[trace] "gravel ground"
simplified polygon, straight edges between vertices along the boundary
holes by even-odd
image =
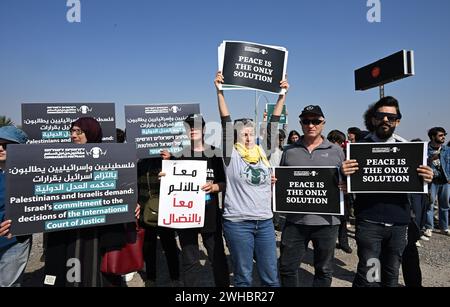
[[[438,233],[434,233],[430,241],[420,241],[422,247],[419,247],[421,266],[423,277],[423,285],[426,287],[450,287],[450,267],[449,263],[450,255],[450,237]],[[356,245],[353,239],[353,228],[350,228],[350,244],[354,251],[352,254],[346,254],[340,250],[336,250],[336,254],[334,274],[332,285],[334,287],[350,287],[354,276],[358,259],[356,253]],[[42,235],[34,235],[33,240],[33,246],[24,279],[24,286],[33,287],[41,287],[43,278],[43,262],[41,262],[42,250]],[[312,264],[312,251],[311,246],[304,262],[299,268],[301,285],[306,287],[312,285],[313,274],[314,270]],[[160,246],[158,246],[157,265],[158,271],[157,286],[166,287],[172,286],[169,277],[164,255],[161,250]],[[205,287],[213,285],[213,280],[209,264],[207,261],[206,252],[202,248],[201,270],[200,268],[201,281],[200,286]],[[143,287],[144,283],[140,273],[134,275],[133,279],[126,284],[130,287]],[[257,274],[254,273],[255,286],[259,285]],[[278,244],[280,237],[280,233],[277,233]],[[400,284],[403,285],[403,280],[400,276]],[[230,257],[228,262],[231,263]]]

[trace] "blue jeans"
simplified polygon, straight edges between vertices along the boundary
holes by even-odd
[[[331,287],[334,261],[334,254],[336,243],[338,236],[339,225],[329,226],[313,226],[293,224],[287,221],[283,230],[281,244],[280,269],[281,282],[283,287],[298,287],[298,269],[307,251],[309,242],[312,241],[314,249],[314,264],[315,272],[313,284],[314,287]]]
[[[431,202],[428,208],[427,213],[427,222],[425,226],[428,229],[434,229],[434,204],[436,199],[438,200],[439,210],[439,226],[441,230],[447,230],[449,223],[449,184],[446,183],[442,184],[438,184],[432,183],[430,188],[431,198]]]
[[[359,260],[357,268],[357,272],[353,284],[354,287],[374,287],[379,286],[390,287],[394,287],[398,286],[399,271],[402,260],[402,255],[407,243],[407,235],[408,225],[403,225],[385,226],[381,224],[376,224],[361,220],[356,220],[356,232],[355,237],[357,245],[357,251]]]
[[[274,227],[272,219],[260,221],[252,221],[234,222],[224,219],[223,225],[225,238],[230,252],[233,265],[234,283],[234,287],[248,287],[252,286],[253,259],[255,259],[257,268],[261,282],[263,286],[275,287],[279,286],[277,263],[276,242]]]
[[[30,250],[31,246],[31,239],[27,239],[24,243],[17,242],[14,244],[0,250],[0,287],[20,286],[21,281],[23,273],[27,264]]]

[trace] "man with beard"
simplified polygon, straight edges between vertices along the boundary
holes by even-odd
[[[450,235],[450,231],[448,227],[449,201],[448,183],[450,183],[450,149],[445,144],[444,146],[446,133],[445,129],[441,127],[434,127],[427,132],[430,139],[428,146],[428,165],[432,168],[434,175],[430,188],[431,194],[431,201],[428,207],[427,214],[427,221],[425,227],[426,229],[424,235],[428,237],[431,237],[434,226],[434,203],[437,197],[439,209],[439,226],[443,234]]]
[[[357,244],[359,261],[355,278],[353,282],[354,287],[377,286],[394,287],[398,285],[399,268],[401,263],[403,252],[407,243],[407,229],[411,219],[410,206],[407,194],[362,193],[357,195],[355,202],[356,230],[355,238]],[[387,143],[404,142],[404,139],[394,134],[395,129],[400,123],[401,115],[398,102],[394,97],[384,97],[368,109],[364,116],[366,127],[370,132],[361,142],[383,142]],[[343,163],[341,170],[345,177],[354,174],[358,169],[358,164],[356,160],[348,160]],[[432,182],[433,174],[432,169],[427,166],[421,166],[416,170],[426,183]]]

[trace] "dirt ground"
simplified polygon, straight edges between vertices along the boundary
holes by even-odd
[[[434,233],[430,241],[420,241],[421,246],[419,249],[423,279],[423,285],[426,287],[450,287],[450,236],[446,236],[439,233]],[[353,254],[347,254],[337,248],[336,253],[334,275],[332,285],[334,287],[350,287],[354,276],[358,260],[356,252],[356,245],[353,238],[354,234],[354,228],[350,228],[350,244],[353,249]],[[34,235],[33,240],[33,245],[28,266],[27,266],[23,285],[29,287],[41,287],[43,279],[43,262],[41,262],[42,250],[42,235]],[[172,287],[169,277],[165,257],[159,245],[158,247],[157,262],[158,275],[156,287]],[[301,286],[306,287],[311,286],[312,282],[314,269],[312,265],[312,248],[310,248],[304,262],[299,268]],[[210,266],[207,260],[206,251],[202,248],[202,255],[200,273],[201,279],[200,286],[205,287],[211,287],[213,284],[213,280]],[[130,287],[144,287],[144,282],[142,278],[145,275],[141,272],[134,275],[133,279],[126,284]],[[257,274],[254,272],[254,287],[259,285]],[[277,231],[277,242],[279,245],[281,234]],[[400,284],[403,285],[403,279],[400,275]],[[231,260],[228,256],[228,260],[231,267]]]

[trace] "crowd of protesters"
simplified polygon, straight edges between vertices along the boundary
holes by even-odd
[[[279,84],[286,94],[280,95],[271,118],[267,120],[266,136],[262,144],[256,144],[255,125],[251,119],[238,119],[233,122],[221,86],[223,75],[219,71],[214,79],[223,131],[223,142],[219,149],[204,142],[205,121],[201,114],[190,114],[185,121],[190,144],[176,158],[164,150],[160,158],[139,160],[137,176],[139,190],[136,217],[145,228],[144,254],[146,266],[146,286],[154,286],[156,282],[156,242],[159,235],[165,253],[173,286],[196,286],[200,279],[198,272],[200,263],[199,234],[207,251],[215,287],[248,287],[253,285],[253,267],[255,262],[261,285],[272,287],[299,287],[298,269],[311,241],[314,253],[313,262],[315,272],[312,286],[331,287],[336,246],[348,254],[354,252],[348,243],[347,226],[351,216],[355,219],[355,235],[358,260],[353,286],[358,287],[384,286],[393,287],[399,284],[399,270],[402,265],[406,286],[421,286],[421,272],[418,252],[419,240],[430,240],[435,231],[450,235],[448,226],[450,167],[450,148],[445,143],[446,130],[440,126],[429,129],[428,163],[417,168],[417,173],[430,187],[430,194],[393,194],[373,193],[345,194],[345,216],[288,213],[274,217],[271,202],[272,189],[277,180],[272,172],[272,166],[327,166],[338,167],[343,178],[353,175],[359,168],[357,160],[346,160],[345,151],[347,142],[382,143],[406,142],[406,140],[394,133],[402,118],[398,101],[392,97],[385,97],[369,107],[363,116],[367,131],[352,127],[346,133],[333,129],[325,138],[323,133],[326,122],[325,112],[320,105],[305,106],[298,117],[302,135],[293,129],[286,138],[286,132],[277,128],[289,87],[286,79]],[[125,244],[123,224],[46,233],[44,286],[122,286],[122,277],[100,273],[99,264],[107,251],[121,248]],[[158,204],[162,159],[203,160],[207,162],[208,177],[202,188],[206,194],[204,227],[176,231],[143,221],[140,207]],[[5,188],[7,145],[27,143],[27,137],[23,131],[13,126],[0,127],[0,286],[20,286],[31,248],[31,236],[12,237],[9,231],[12,222],[5,219]],[[102,129],[95,119],[85,117],[72,123],[70,131],[73,144],[101,143]],[[73,282],[66,280],[67,258],[80,258],[82,266],[81,281]],[[370,259],[379,259],[379,280],[369,279]],[[279,258],[278,258],[274,223],[282,218],[283,222],[279,228],[282,233]],[[229,264],[225,254],[225,243],[232,259]],[[435,207],[438,209],[438,225],[434,224]],[[346,193],[346,186],[343,180],[338,187]],[[230,284],[230,272],[234,276]],[[177,234],[181,249],[177,245]]]

